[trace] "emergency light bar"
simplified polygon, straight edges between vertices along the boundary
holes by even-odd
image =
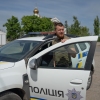
[[[29,32],[25,35],[20,38],[28,37],[32,37],[41,36],[46,36],[51,34],[55,34],[54,30],[53,32]]]

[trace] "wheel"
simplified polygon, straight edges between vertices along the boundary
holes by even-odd
[[[90,72],[90,73],[87,84],[87,90],[91,87],[92,81],[92,72]]]
[[[6,92],[0,95],[0,100],[23,100],[20,98],[21,97],[16,94],[12,92]]]

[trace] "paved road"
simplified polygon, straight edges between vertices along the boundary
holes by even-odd
[[[100,46],[99,44],[96,48],[94,59],[95,59],[95,63],[96,67],[95,70],[93,77],[93,82],[90,89],[87,91],[87,98],[86,96],[87,99],[85,100],[100,100]]]

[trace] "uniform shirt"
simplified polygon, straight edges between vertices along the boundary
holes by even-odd
[[[52,45],[57,44],[55,43],[61,42],[61,39],[57,38],[56,38],[52,41]],[[63,40],[64,39],[71,39],[65,35],[64,36]]]
[[[58,67],[68,67],[69,66],[70,58],[69,54],[65,47],[61,47],[55,50],[57,51],[54,51],[53,58],[55,62],[55,65]],[[52,45],[57,44],[55,43],[61,42],[61,39],[57,38],[56,39],[52,41]],[[70,39],[70,38],[64,35],[64,39]]]

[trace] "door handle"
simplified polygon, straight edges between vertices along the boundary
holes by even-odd
[[[82,84],[82,80],[78,79],[75,79],[69,82],[72,84],[78,85]]]

